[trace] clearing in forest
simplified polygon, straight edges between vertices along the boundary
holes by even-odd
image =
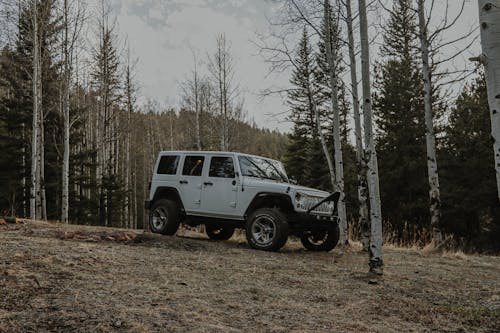
[[[291,239],[279,254],[250,250],[241,236],[226,242],[214,242],[199,234],[184,231],[181,236],[169,237],[122,230],[32,222],[25,225],[1,225],[0,231],[0,332],[327,332],[497,332],[500,327],[500,257],[450,254],[424,256],[417,250],[384,247],[386,267],[384,277],[374,278],[367,275],[367,255],[354,246],[349,250],[337,249],[329,253],[309,253],[299,243]]]

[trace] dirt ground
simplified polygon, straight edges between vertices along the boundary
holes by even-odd
[[[121,230],[33,222],[23,225],[0,225],[0,332],[500,332],[500,257],[453,254],[423,256],[418,250],[385,247],[385,276],[378,278],[367,275],[367,255],[355,246],[326,253],[311,253],[304,250],[297,241],[290,241],[280,253],[267,253],[249,249],[242,236],[222,243],[210,241],[203,235],[190,232],[174,237],[137,233]]]

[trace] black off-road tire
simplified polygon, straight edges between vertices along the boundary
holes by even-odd
[[[213,240],[227,240],[231,238],[234,233],[235,229],[234,227],[224,226],[215,225],[211,224],[206,224],[205,226],[205,230],[209,238]]]
[[[307,231],[303,233],[301,237],[301,241],[303,245],[307,250],[314,251],[323,251],[327,252],[333,250],[336,246],[339,240],[340,230],[339,232],[339,227],[336,223],[335,226],[321,231]],[[317,243],[313,242],[311,238],[315,238],[319,239]]]
[[[165,235],[174,235],[177,231],[179,227],[180,223],[180,212],[178,203],[175,201],[167,199],[160,199],[155,202],[152,206],[149,215],[149,222],[152,233],[157,233]]]
[[[249,245],[255,249],[267,251],[277,251],[283,247],[287,241],[289,232],[289,225],[286,217],[278,208],[262,208],[254,211],[248,218],[246,224],[246,237]],[[263,233],[267,232],[270,237],[259,238],[258,236],[260,229]],[[266,229],[261,226],[268,225],[271,226]]]

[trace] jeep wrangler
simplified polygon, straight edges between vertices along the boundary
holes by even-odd
[[[305,248],[314,251],[331,251],[336,245],[339,238],[337,207],[340,194],[326,192],[296,185],[289,180],[281,162],[263,157],[231,152],[167,151],[160,153],[155,165],[151,183],[149,199],[144,202],[149,213],[149,223],[152,232],[167,235],[174,235],[181,223],[191,226],[204,225],[208,237],[215,240],[228,240],[237,228],[245,229],[247,241],[251,247],[259,250],[276,251],[285,245],[290,234],[300,238]]]

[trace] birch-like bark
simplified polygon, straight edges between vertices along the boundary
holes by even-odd
[[[440,208],[441,204],[440,195],[438,170],[436,152],[436,144],[433,121],[432,98],[432,87],[429,48],[429,42],[427,28],[427,21],[425,17],[425,11],[424,4],[425,0],[418,0],[419,36],[421,47],[422,68],[424,87],[424,101],[425,115],[426,137],[427,161],[429,187],[430,207],[430,211],[431,219],[430,224],[433,236],[433,242],[436,244],[442,242],[442,236],[440,228]]]
[[[69,52],[68,48],[69,40],[68,0],[64,0],[63,7],[63,28],[64,32],[63,51],[64,75],[63,90],[63,99],[62,103],[63,113],[63,138],[64,146],[62,172],[62,191],[61,214],[61,222],[68,223],[69,209],[69,167],[70,145],[70,86],[70,77]]]
[[[494,157],[498,195],[498,200],[500,204],[500,0],[478,0],[479,10],[479,15],[481,34],[482,55],[480,59],[484,65],[487,85],[487,90],[491,121],[491,136],[493,140]]]
[[[43,109],[44,108],[40,107],[39,112],[39,153],[38,151],[39,158],[39,173],[40,195],[40,218],[43,220],[47,220],[46,198],[45,181],[45,152],[44,145],[45,141],[44,124],[44,114]],[[40,71],[42,70],[40,65],[39,78],[39,86],[40,106],[42,105],[41,96],[43,96],[41,92],[42,91],[42,87]]]
[[[358,223],[361,228],[361,242],[363,246],[363,250],[368,251],[370,239],[369,217],[368,200],[368,186],[366,177],[367,173],[367,165],[363,157],[364,153],[360,112],[357,73],[357,68],[355,54],[353,23],[352,13],[351,0],[346,0],[346,19],[348,38],[348,44],[350,64],[349,62],[351,81],[351,89],[353,108],[355,131],[357,172],[358,184],[359,219]]]
[[[336,184],[334,164],[331,157],[328,147],[321,125],[319,112],[313,98],[311,88],[308,84],[308,102],[310,110],[313,112],[314,116],[316,131],[317,129],[318,133],[322,147],[327,163],[329,169],[330,177],[331,182],[334,189],[337,188]]]
[[[340,220],[339,224],[340,230],[340,241],[343,245],[348,243],[346,210],[345,201],[344,182],[343,159],[342,148],[340,136],[340,116],[338,96],[338,77],[336,64],[338,55],[338,50],[334,50],[332,44],[333,38],[337,39],[339,36],[332,36],[332,21],[330,4],[329,0],[325,0],[324,5],[324,18],[326,26],[325,46],[328,65],[331,91],[331,102],[334,116],[333,125],[334,152],[335,172],[335,189],[340,192],[340,196],[338,210]]]
[[[130,56],[130,48],[128,48],[127,53],[126,81],[125,84],[126,92],[127,118],[127,132],[125,136],[125,188],[126,192],[125,201],[125,211],[127,216],[125,218],[127,228],[131,228],[134,220],[131,204],[132,202],[131,197],[132,193],[130,184],[132,183],[131,162],[131,147],[132,125],[131,117],[134,110],[134,88],[132,80],[132,68]]]
[[[367,161],[367,176],[369,191],[370,208],[371,230],[371,235],[369,252],[370,256],[370,271],[381,275],[383,271],[382,246],[382,224],[381,207],[379,189],[379,182],[377,157],[373,135],[372,120],[371,87],[369,55],[368,26],[366,4],[366,0],[358,0],[359,7],[360,29],[362,77],[363,97],[363,108],[365,139],[365,150],[364,157]]]
[[[26,130],[25,131],[26,126],[24,122],[22,124],[22,140],[23,144],[21,154],[22,152],[22,171],[23,175],[21,183],[22,187],[22,195],[23,199],[22,208],[22,217],[26,218],[26,199],[27,195],[26,190],[26,147],[24,143],[25,142]]]
[[[37,3],[35,0],[32,7],[33,43],[33,55],[32,68],[33,66],[32,81],[33,107],[32,138],[31,147],[31,177],[30,200],[30,219],[35,220],[37,216],[37,201],[39,184],[38,171],[38,146],[39,114],[38,105],[39,107],[38,96],[39,46],[38,32]]]

